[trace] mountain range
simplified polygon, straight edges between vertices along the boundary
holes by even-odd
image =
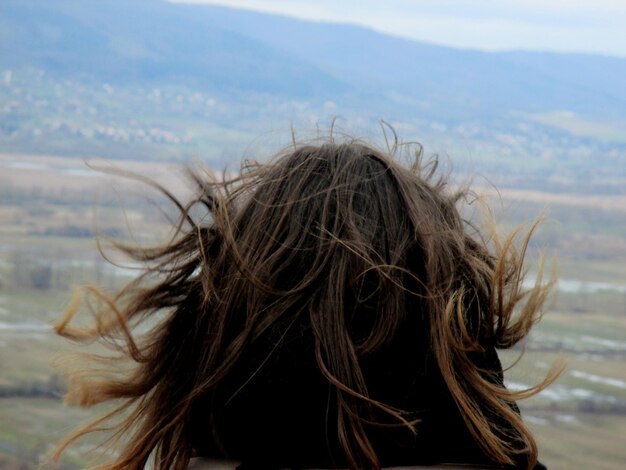
[[[595,119],[626,121],[626,59],[606,56],[523,51],[497,52],[457,49],[382,34],[360,26],[306,21],[283,16],[217,6],[174,4],[158,0],[3,0],[0,4],[0,69],[36,68],[59,77],[70,77],[116,84],[173,84],[232,94],[247,92],[314,100],[341,99],[379,107],[383,116],[390,111],[463,121],[475,115],[497,118],[505,114],[567,111]]]

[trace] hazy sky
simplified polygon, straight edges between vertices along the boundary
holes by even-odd
[[[440,44],[488,50],[521,49],[588,52],[626,56],[626,0],[404,0],[175,0],[168,0],[181,3],[211,3],[278,13],[307,19],[356,23],[368,26],[380,31]]]

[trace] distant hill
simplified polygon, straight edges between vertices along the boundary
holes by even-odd
[[[129,83],[173,83],[225,90],[249,90],[298,96],[342,92],[348,87],[310,63],[243,34],[213,25],[205,21],[206,11],[199,16],[194,11],[156,0],[110,1],[78,0],[3,0],[0,4],[0,68],[34,67],[63,76],[93,78],[116,84]]]
[[[418,42],[382,34],[359,26],[309,22],[281,16],[212,6],[208,7],[184,6],[189,12],[194,11],[209,24],[222,26],[309,61],[332,75],[365,91],[393,91],[424,101],[425,107],[434,104],[458,107],[479,108],[486,112],[490,106],[528,111],[552,109],[566,109],[577,112],[626,116],[626,59],[593,55],[534,52],[515,52],[495,53],[457,49]]]
[[[438,118],[463,120],[476,115],[493,117],[512,112],[536,113],[560,110],[613,119],[626,119],[626,59],[590,55],[523,52],[493,53],[456,49],[417,42],[378,33],[359,26],[304,21],[282,16],[214,6],[172,4],[156,0],[3,0],[0,4],[0,69],[35,67],[60,76],[86,77],[112,83],[175,83],[228,92],[249,91],[286,96],[324,99],[344,96],[354,101],[379,106],[384,116],[386,107]]]

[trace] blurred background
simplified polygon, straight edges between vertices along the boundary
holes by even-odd
[[[156,243],[168,234],[167,203],[143,186],[92,168],[128,170],[154,178],[184,196],[186,187],[180,171],[181,164],[204,164],[216,170],[235,171],[243,158],[263,159],[290,142],[292,129],[300,140],[326,134],[333,123],[336,131],[382,143],[381,119],[390,124],[402,139],[421,142],[427,155],[436,155],[461,179],[473,178],[475,191],[490,196],[503,231],[546,215],[534,240],[529,260],[530,282],[541,250],[556,259],[559,282],[549,310],[526,345],[526,359],[506,376],[510,388],[522,388],[537,381],[557,356],[567,357],[569,367],[555,385],[520,406],[540,441],[540,458],[551,469],[621,469],[626,461],[626,28],[626,3],[619,0],[438,1],[404,0],[319,1],[243,0],[223,1],[105,0],[1,0],[0,5],[0,469],[36,469],[57,440],[95,412],[68,408],[61,401],[65,383],[50,361],[66,345],[52,334],[50,324],[69,303],[72,286],[91,282],[113,290],[137,272],[114,253],[108,253],[120,267],[103,260],[93,236]],[[89,441],[70,448],[59,468],[83,468],[91,455]],[[512,363],[519,351],[503,352],[505,362]]]

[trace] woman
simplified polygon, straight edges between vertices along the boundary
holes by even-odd
[[[521,292],[522,260],[528,237],[519,252],[511,240],[486,239],[458,214],[457,204],[466,194],[452,191],[443,179],[435,179],[433,165],[423,165],[418,151],[410,169],[397,162],[392,155],[356,141],[338,143],[331,140],[320,145],[298,145],[278,155],[271,163],[244,166],[238,178],[221,182],[206,175],[192,175],[199,189],[197,198],[185,205],[177,203],[181,214],[175,237],[163,247],[143,249],[122,247],[125,252],[146,265],[146,272],[112,299],[92,289],[107,305],[97,313],[96,327],[88,331],[70,326],[76,304],[55,327],[60,335],[78,339],[105,339],[123,354],[107,360],[111,374],[76,372],[69,384],[68,400],[87,406],[116,400],[121,404],[103,418],[79,430],[60,445],[57,457],[74,439],[103,427],[103,423],[117,416],[121,421],[112,427],[122,450],[107,469],[142,469],[150,460],[157,469],[185,469],[193,456],[241,462],[241,468],[371,468],[448,463],[517,468],[538,468],[536,443],[521,418],[515,400],[538,392],[554,379],[554,373],[534,388],[520,393],[506,390],[496,348],[510,348],[524,338],[537,320],[548,290],[544,286]],[[148,334],[132,333],[140,325],[151,325]]]

